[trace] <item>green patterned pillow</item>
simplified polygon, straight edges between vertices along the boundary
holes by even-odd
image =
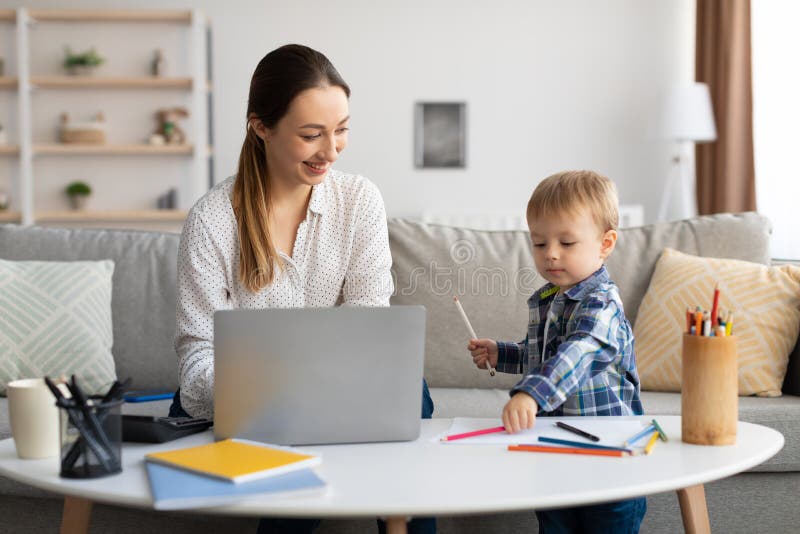
[[[82,388],[89,394],[104,393],[116,377],[114,362],[111,350],[113,341],[111,311],[111,293],[114,264],[111,260],[62,262],[0,260],[0,394],[5,395],[7,382],[21,378],[34,378],[75,374]]]

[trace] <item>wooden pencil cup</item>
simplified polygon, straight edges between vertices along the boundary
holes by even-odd
[[[703,445],[728,445],[735,444],[738,415],[738,381],[737,338],[733,336],[710,337],[684,334],[682,349],[682,401],[681,405],[682,427],[682,441],[689,443]]]

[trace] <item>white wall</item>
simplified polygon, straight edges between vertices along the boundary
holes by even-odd
[[[352,87],[350,144],[337,168],[366,175],[380,186],[390,216],[414,216],[424,212],[521,212],[535,184],[550,173],[567,168],[591,168],[607,174],[617,181],[622,202],[644,204],[646,222],[653,220],[669,163],[670,147],[646,136],[662,86],[693,79],[694,2],[646,0],[562,0],[504,0],[489,3],[463,0],[372,2],[352,0],[227,0],[175,1],[171,0],[55,1],[0,1],[0,7],[96,7],[119,8],[200,7],[211,18],[213,29],[215,176],[220,179],[233,173],[242,139],[249,78],[258,60],[268,51],[287,42],[305,43],[326,53]],[[420,170],[413,167],[413,105],[419,100],[451,100],[468,102],[468,167],[462,170]]]

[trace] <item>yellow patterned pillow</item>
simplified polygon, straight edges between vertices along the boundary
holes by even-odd
[[[738,260],[697,257],[666,248],[658,261],[648,289],[640,307],[634,328],[636,361],[643,389],[657,391],[681,391],[681,357],[682,335],[686,328],[686,307],[700,306],[707,310],[711,309],[715,283],[720,287],[720,308],[734,311],[733,334],[738,337],[739,395],[780,396],[789,356],[796,342],[800,328],[800,267],[788,265],[774,267]]]

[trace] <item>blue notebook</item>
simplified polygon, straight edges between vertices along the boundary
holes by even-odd
[[[171,510],[215,506],[232,503],[246,496],[263,495],[282,496],[320,492],[326,490],[326,482],[322,479],[310,468],[300,470],[268,478],[238,484],[151,462],[145,462],[155,510]]]

